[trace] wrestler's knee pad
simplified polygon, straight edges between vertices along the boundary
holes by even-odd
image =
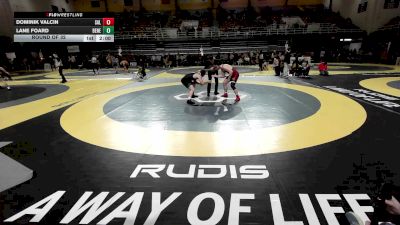
[[[232,89],[235,90],[236,90],[236,86],[235,88],[236,83],[235,82],[231,82],[230,84]]]

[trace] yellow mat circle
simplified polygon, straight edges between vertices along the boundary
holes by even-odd
[[[166,87],[181,84],[176,82],[142,86],[105,93],[73,105],[63,113],[60,123],[64,130],[74,137],[84,142],[110,149],[144,154],[176,156],[199,157],[241,156],[274,153],[301,149],[318,145],[333,141],[349,135],[360,127],[365,121],[367,116],[363,107],[353,100],[342,95],[333,92],[311,87],[291,84],[268,82],[243,81],[240,83],[278,87],[301,91],[316,97],[321,103],[320,109],[313,115],[304,119],[278,126],[244,131],[226,130],[215,132],[171,131],[156,127],[146,128],[116,121],[104,114],[103,109],[104,105],[114,98],[129,93],[154,88]]]

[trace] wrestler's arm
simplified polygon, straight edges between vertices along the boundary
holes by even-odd
[[[221,66],[221,70],[224,72],[226,72],[230,75],[226,78],[229,79],[232,77],[233,71],[232,69],[223,67],[224,66]]]

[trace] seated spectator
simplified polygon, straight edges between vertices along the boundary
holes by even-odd
[[[328,70],[327,62],[322,60],[321,61],[321,62],[318,67],[319,69],[320,74],[319,75],[323,76],[327,76],[329,75]]]
[[[245,60],[245,64],[248,65],[250,65],[250,57],[247,55],[245,55],[244,60]]]
[[[296,58],[293,62],[292,64],[290,73],[294,76],[299,76],[300,74],[300,63],[297,57]]]
[[[123,59],[120,63],[120,64],[124,69],[125,72],[129,72],[129,62],[125,59]]]
[[[300,77],[307,77],[309,76],[310,66],[307,60],[303,59],[303,60],[301,64],[300,73]]]
[[[269,70],[268,69],[268,61],[264,61],[262,66],[262,70],[265,71]]]
[[[240,57],[237,61],[237,65],[239,65],[239,66],[243,64],[243,59]]]
[[[272,67],[273,67],[275,72],[275,76],[280,76],[280,70],[281,72],[280,65],[280,60],[279,56],[276,56],[273,61],[273,63]]]
[[[353,212],[346,212],[346,218],[350,224],[359,225],[389,225],[400,224],[400,204],[398,199],[399,197],[399,188],[391,184],[384,184],[380,193],[376,200],[373,214],[369,217],[371,221],[362,221],[359,215],[358,215]]]
[[[262,71],[264,70],[264,55],[262,51],[261,50],[258,56],[258,58],[259,70]]]

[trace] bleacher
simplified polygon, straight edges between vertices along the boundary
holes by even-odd
[[[183,42],[185,43],[177,42],[172,42],[170,43],[165,43],[164,48],[165,52],[170,54],[174,53],[178,53],[195,54],[199,54],[200,48],[202,48],[204,52],[208,52],[212,51],[212,48],[210,43],[208,42],[198,42],[200,43],[194,42]]]
[[[400,16],[396,17],[392,19],[386,24],[377,30],[382,31],[388,30],[390,31],[394,31],[392,30],[399,31],[400,29]]]
[[[306,7],[290,7],[286,9],[271,10],[262,10],[257,13],[251,7],[239,10],[226,10],[218,7],[216,17],[213,19],[209,11],[205,10],[201,11],[179,11],[173,15],[166,13],[131,13],[125,12],[118,15],[121,24],[117,25],[116,39],[128,40],[139,39],[152,40],[179,39],[209,39],[213,38],[230,39],[246,39],[257,36],[313,34],[314,33],[326,34],[349,33],[364,33],[359,28],[352,24],[351,20],[341,17],[338,13],[334,13],[322,7]],[[196,27],[190,28],[182,28],[182,23],[186,20],[193,20],[198,21]],[[293,18],[298,18],[298,22],[294,23],[288,22]]]
[[[116,32],[115,36],[116,42],[131,43],[136,43],[128,50],[132,52],[149,55],[154,54],[199,54],[200,48],[203,49],[204,54],[213,53],[247,52],[251,50],[261,50],[265,51],[282,50],[289,35],[322,35],[326,36],[348,34],[362,36],[364,32],[356,27],[349,21],[339,15],[321,7],[293,7],[285,9],[263,10],[256,12],[251,7],[238,10],[226,10],[219,7],[215,19],[211,17],[210,11],[205,10],[196,12],[180,11],[170,15],[166,13],[153,15],[149,12],[141,15],[147,19],[138,18],[138,15],[131,16],[125,12],[123,17],[132,19],[130,30],[125,28],[122,33]],[[282,40],[279,44],[270,40]],[[210,43],[217,41],[217,45]]]

